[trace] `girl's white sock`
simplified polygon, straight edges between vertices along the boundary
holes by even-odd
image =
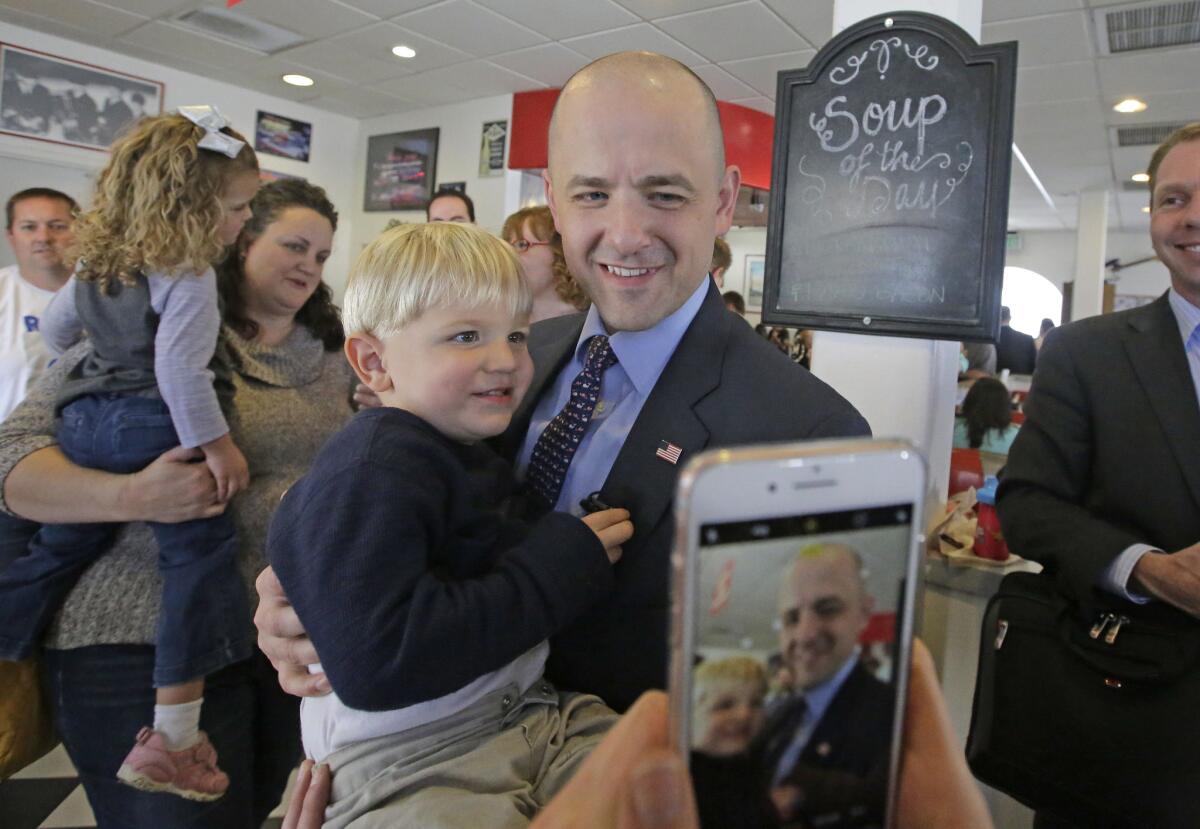
[[[171,705],[155,705],[153,729],[163,734],[169,750],[176,751],[184,749],[196,743],[199,738],[199,723],[203,699],[190,702]]]

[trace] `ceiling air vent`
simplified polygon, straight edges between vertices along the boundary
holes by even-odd
[[[231,10],[215,7],[205,7],[177,15],[173,21],[181,27],[267,54],[271,54],[304,42],[306,38],[294,32]]]
[[[1100,50],[1104,55],[1200,43],[1200,0],[1186,0],[1182,2],[1131,5],[1094,10]]]
[[[1145,125],[1121,127],[1115,129],[1117,145],[1121,147],[1142,146],[1156,146],[1162,143],[1171,133],[1187,124],[1189,122],[1178,122],[1150,125]]]

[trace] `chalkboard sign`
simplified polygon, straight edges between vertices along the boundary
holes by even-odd
[[[779,73],[763,315],[768,324],[941,339],[996,340],[998,334],[1008,201],[1017,43],[977,45],[961,28],[937,16],[905,12],[871,18],[843,31],[821,49],[808,68]]]

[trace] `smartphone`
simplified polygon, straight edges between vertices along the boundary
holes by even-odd
[[[841,440],[715,450],[696,456],[681,473],[677,490],[673,572],[671,696],[673,738],[690,763],[703,828],[856,827],[878,829],[894,825],[895,796],[918,583],[926,470],[921,455],[901,440]]]

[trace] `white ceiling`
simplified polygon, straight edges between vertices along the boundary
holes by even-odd
[[[497,94],[558,86],[589,60],[620,49],[649,49],[673,56],[698,71],[720,98],[773,114],[776,71],[805,66],[832,30],[832,0],[355,0],[244,0],[234,11],[294,30],[308,42],[271,56],[187,31],[171,22],[179,13],[202,6],[224,7],[222,0],[0,0],[0,19],[351,116],[364,118]],[[1098,8],[1129,4],[1126,0],[983,0],[983,41],[1019,40],[1019,58],[1015,139],[1056,204],[1053,210],[1015,162],[1010,203],[1010,228],[1019,229],[1074,228],[1077,192],[1104,187],[1116,195],[1110,203],[1110,226],[1115,229],[1145,229],[1145,193],[1125,191],[1129,175],[1145,167],[1151,148],[1117,148],[1112,126],[1200,119],[1200,45],[1107,56],[1099,53],[1092,12]],[[1126,95],[1137,95],[1150,105],[1143,114],[1119,116],[1110,106]],[[292,70],[313,76],[317,84],[305,89],[284,85],[279,76]],[[416,59],[393,58],[389,49],[401,42],[417,50]]]

